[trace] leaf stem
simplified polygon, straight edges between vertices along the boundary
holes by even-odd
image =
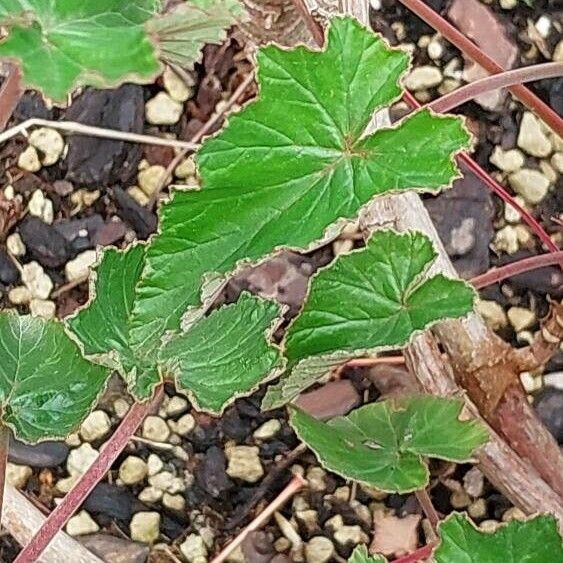
[[[394,560],[393,563],[416,563],[425,560],[430,557],[435,546],[431,544],[428,544],[424,546],[409,554]]]
[[[481,275],[474,277],[471,281],[475,288],[480,289],[504,280],[510,277],[541,268],[552,265],[560,265],[563,269],[563,251],[559,251],[552,253],[538,255],[513,262],[500,267],[493,268]]]
[[[455,90],[428,104],[428,107],[439,113],[446,113],[482,94],[491,91],[527,82],[550,78],[558,77],[563,75],[563,62],[551,62],[549,63],[539,64],[495,74],[475,81]]]
[[[438,32],[466,55],[490,73],[495,74],[501,73],[505,70],[496,61],[439,14],[420,0],[398,0],[405,6]],[[559,136],[563,136],[563,119],[552,109],[534,94],[525,86],[519,84],[510,87],[510,91],[525,105],[534,112]]]
[[[324,31],[321,25],[315,19],[310,12],[304,0],[293,0],[293,3],[313,38],[319,47],[322,47],[324,43]]]
[[[433,533],[434,537],[433,540],[437,540],[437,528],[440,518],[433,504],[427,489],[426,488],[415,491],[415,495],[418,502],[429,522],[432,528]]]
[[[123,141],[137,143],[163,146],[193,150],[197,150],[198,145],[190,142],[173,139],[169,139],[148,135],[140,134],[99,127],[86,125],[70,121],[56,121],[37,118],[31,118],[11,128],[0,134],[0,143],[3,143],[12,138],[20,134],[26,135],[29,128],[36,126],[43,126],[71,133],[82,135]]]
[[[19,102],[24,91],[21,80],[21,72],[17,65],[13,64],[8,64],[8,73],[7,71],[4,81],[0,90],[0,131],[4,130]]]
[[[58,506],[53,510],[37,533],[23,549],[13,563],[33,563],[40,560],[40,556],[51,541],[83,503],[94,488],[107,473],[149,412],[161,402],[164,387],[160,386],[151,400],[143,403],[134,403],[115,432],[105,444],[96,459]]]
[[[1,521],[4,497],[5,484],[6,480],[6,472],[8,456],[10,436],[10,431],[4,424],[0,424],[0,521]]]

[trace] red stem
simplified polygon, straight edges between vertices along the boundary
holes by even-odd
[[[428,104],[428,107],[439,113],[446,113],[459,106],[486,92],[492,91],[527,82],[550,78],[558,77],[563,75],[563,62],[552,62],[550,63],[539,64],[495,74],[475,81],[455,90]]]
[[[63,527],[109,470],[138,428],[146,416],[161,400],[164,388],[160,386],[151,401],[143,403],[134,403],[117,429],[101,450],[97,458],[62,501],[50,514],[43,525],[29,543],[23,549],[13,563],[35,563],[54,537]]]
[[[8,123],[24,91],[21,80],[21,72],[17,66],[13,64],[9,64],[9,69],[0,90],[0,131],[3,131]]]
[[[563,251],[559,251],[552,253],[539,255],[520,260],[500,267],[494,268],[481,275],[474,277],[471,281],[475,288],[480,289],[499,282],[510,277],[530,271],[552,265],[559,265],[563,268]]]
[[[435,545],[429,544],[424,546],[409,554],[394,560],[393,563],[416,563],[424,560],[430,557]]]
[[[491,74],[498,74],[505,70],[491,57],[482,50],[455,27],[421,0],[399,0],[402,4],[433,28],[465,54]],[[520,84],[510,87],[510,91],[525,105],[534,112],[559,136],[563,136],[563,120],[557,113],[541,100],[526,87]]]

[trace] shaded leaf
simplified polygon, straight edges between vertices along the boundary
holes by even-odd
[[[302,441],[310,447],[324,466],[345,478],[365,483],[387,491],[404,492],[415,490],[427,486],[429,473],[422,457],[431,457],[459,462],[467,461],[477,447],[485,443],[488,437],[484,427],[474,421],[461,422],[459,418],[464,401],[421,396],[408,399],[377,402],[357,409],[345,417],[336,417],[326,424],[293,407],[290,419],[291,424]]]
[[[326,229],[343,218],[351,219],[376,195],[404,189],[437,190],[451,182],[458,173],[452,155],[467,146],[470,137],[458,118],[433,116],[427,109],[412,115],[393,128],[362,136],[375,110],[390,105],[401,93],[398,80],[408,67],[408,54],[388,47],[385,42],[351,18],[335,18],[331,23],[326,50],[317,53],[300,47],[288,51],[275,46],[264,47],[258,54],[260,98],[230,119],[226,129],[204,143],[198,157],[203,189],[180,192],[162,209],[162,228],[149,249],[134,311],[134,339],[139,349],[149,350],[151,342],[168,329],[176,329],[186,308],[200,307],[200,292],[204,274],[225,274],[233,271],[239,263],[261,259],[282,246],[305,248],[337,233]]]
[[[366,546],[364,545],[360,545],[355,548],[351,555],[348,559],[348,563],[387,563],[387,559],[381,555],[370,555]]]
[[[285,346],[291,372],[269,391],[264,400],[264,408],[271,408],[285,403],[326,373],[328,369],[349,358],[406,345],[413,334],[444,318],[457,318],[468,314],[473,308],[475,291],[465,282],[449,279],[440,274],[429,278],[424,277],[437,256],[430,240],[420,232],[400,234],[386,229],[375,233],[364,248],[342,256],[319,272],[312,280],[309,294],[301,314],[288,329]]]
[[[244,293],[236,303],[224,306],[196,322],[184,333],[173,338],[161,351],[160,358],[166,366],[166,371],[174,374],[178,391],[188,394],[202,410],[219,413],[238,396],[251,393],[267,376],[275,375],[275,371],[283,367],[280,351],[268,341],[280,311],[276,303]]]
[[[550,515],[541,515],[526,521],[512,521],[498,528],[495,532],[491,533],[480,530],[464,515],[454,513],[439,524],[440,546],[435,550],[434,557],[437,563],[507,563],[541,563],[563,561],[563,545],[556,519]]]
[[[176,5],[170,12],[154,18],[148,22],[148,31],[156,36],[159,47],[160,58],[165,61],[176,64],[184,68],[191,68],[200,58],[202,45],[213,43],[221,43],[226,37],[226,29],[244,17],[244,11],[241,4],[238,0],[193,0]]]
[[[24,81],[27,86],[38,88],[55,101],[64,102],[68,93],[82,85],[104,86],[115,85],[126,79],[130,81],[150,81],[158,72],[160,67],[154,47],[145,31],[144,24],[160,7],[160,0],[104,0],[88,1],[66,0],[4,0],[0,5],[0,24],[8,28],[8,37],[0,42],[0,57],[15,58],[21,63]]]
[[[77,346],[65,332],[62,324],[29,316],[18,316],[15,312],[0,313],[0,402],[3,422],[11,427],[19,439],[29,442],[51,439],[63,439],[74,430],[86,416],[103,389],[109,373],[107,369],[90,363],[83,358]]]
[[[90,360],[118,371],[127,382],[132,393],[140,400],[150,397],[155,385],[161,380],[155,366],[156,362],[150,362],[136,356],[130,345],[130,317],[135,297],[135,287],[139,280],[144,262],[145,246],[139,244],[124,251],[113,249],[106,249],[99,264],[95,270],[95,277],[92,285],[89,305],[67,321],[69,327],[81,342],[84,353]]]

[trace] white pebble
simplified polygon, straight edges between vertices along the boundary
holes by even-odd
[[[441,71],[436,67],[427,65],[420,67],[414,68],[404,81],[405,86],[410,90],[417,91],[437,86],[441,83],[443,78]]]
[[[184,556],[189,563],[202,563],[206,561],[208,553],[206,545],[201,536],[191,533],[193,534],[188,535],[185,541],[179,546],[183,556]]]
[[[170,417],[174,417],[179,415],[183,413],[187,410],[189,406],[188,401],[184,398],[177,395],[171,397],[165,407],[165,414]]]
[[[55,164],[60,158],[64,149],[64,140],[58,131],[46,127],[42,127],[34,130],[29,136],[29,143],[39,151],[42,155],[41,161],[44,166],[49,166]]]
[[[66,526],[66,531],[69,535],[74,537],[77,536],[95,533],[100,529],[98,525],[86,511],[83,510],[69,520]]]
[[[259,448],[252,446],[235,446],[230,448],[226,449],[226,455],[229,461],[228,466],[226,471],[229,476],[233,478],[237,478],[250,483],[254,483],[260,480],[264,474],[264,472],[259,455]]]
[[[65,275],[68,282],[72,282],[84,280],[89,276],[90,269],[95,263],[97,259],[97,254],[95,250],[86,250],[65,264]]]
[[[118,474],[122,482],[127,485],[134,485],[144,480],[148,472],[147,463],[142,459],[140,457],[131,455],[127,457],[121,465]]]
[[[166,442],[170,434],[170,430],[164,420],[160,417],[151,415],[147,417],[143,423],[142,430],[142,437],[157,442]]]
[[[163,83],[166,90],[172,99],[178,102],[182,103],[188,100],[193,95],[193,91],[176,72],[167,66],[163,74]]]
[[[40,299],[48,299],[49,296],[53,288],[53,283],[50,277],[46,274],[41,266],[37,262],[33,261],[22,267],[21,279],[24,284],[28,289],[33,297]]]
[[[273,438],[281,429],[281,422],[277,419],[270,419],[264,423],[258,428],[253,432],[253,437],[258,440],[267,440]]]
[[[548,179],[540,172],[536,170],[527,168],[523,168],[509,176],[509,182],[511,186],[518,194],[522,196],[527,203],[534,205],[542,201],[547,194],[550,183]]]
[[[85,443],[80,446],[70,451],[67,459],[66,466],[68,473],[72,476],[79,476],[83,474],[97,458],[100,453],[92,447],[89,443]]]
[[[543,130],[540,122],[532,112],[525,112],[521,122],[517,142],[519,147],[529,154],[536,157],[546,157],[550,155],[552,151],[552,145],[549,138]]]
[[[130,527],[130,533],[132,541],[137,541],[148,544],[154,543],[158,538],[160,534],[160,514],[157,512],[145,512],[137,512],[131,520]]]
[[[32,470],[29,466],[15,464],[8,462],[6,468],[6,481],[11,485],[19,489],[24,489],[28,481],[32,474]]]
[[[31,299],[29,304],[31,316],[39,317],[48,320],[55,318],[56,312],[56,307],[55,303],[49,300],[37,299]]]
[[[163,468],[164,464],[160,457],[155,454],[151,453],[148,458],[147,462],[148,468],[148,475],[151,476],[155,475],[160,472]]]
[[[159,165],[154,165],[142,170],[138,174],[138,185],[145,195],[150,197],[154,193],[156,189],[164,180],[166,176],[166,167]]]
[[[506,172],[514,172],[523,167],[525,162],[524,155],[517,149],[513,149],[505,151],[499,146],[496,146],[489,159],[491,163],[495,165],[499,169]]]
[[[189,413],[184,415],[177,421],[176,426],[176,432],[182,436],[186,436],[193,431],[196,425],[195,418]]]
[[[552,23],[550,18],[545,15],[543,15],[536,21],[535,25],[536,29],[541,37],[545,39],[549,36],[551,29]]]
[[[164,494],[162,490],[152,486],[144,488],[138,495],[139,500],[146,503],[155,503],[161,500]]]
[[[180,179],[185,179],[194,176],[196,173],[196,166],[194,161],[192,157],[189,157],[185,159],[175,168],[174,173],[175,176]]]
[[[101,410],[93,410],[81,424],[80,431],[81,438],[87,442],[93,442],[106,436],[111,428],[111,420],[105,411]]]
[[[6,242],[7,249],[9,253],[16,257],[20,257],[26,255],[26,248],[21,237],[18,233],[13,233],[7,237]]]
[[[146,103],[145,109],[147,122],[154,125],[172,125],[178,122],[183,112],[183,104],[173,99],[165,92],[161,92]]]
[[[514,306],[510,308],[507,312],[507,316],[511,324],[516,332],[519,332],[525,329],[530,327],[534,324],[536,320],[536,316],[533,311],[523,307]]]
[[[23,286],[19,286],[14,288],[9,291],[8,296],[9,301],[15,305],[21,305],[29,303],[32,299],[32,295],[30,291],[27,287]]]
[[[186,503],[184,497],[178,494],[172,495],[168,493],[164,493],[162,499],[162,504],[167,508],[178,512],[182,512],[185,508]]]
[[[19,168],[25,171],[33,173],[39,171],[41,168],[41,163],[38,154],[36,150],[33,146],[28,146],[25,150],[20,153],[17,163]]]
[[[44,195],[40,189],[36,189],[33,193],[29,201],[28,206],[29,213],[34,216],[41,218],[45,223],[50,224],[53,222],[54,214],[52,201]]]
[[[144,207],[149,203],[149,197],[137,186],[132,186],[127,189],[127,193],[140,205]]]

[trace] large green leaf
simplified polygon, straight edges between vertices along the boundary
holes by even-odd
[[[460,421],[459,417],[464,401],[422,396],[408,399],[378,402],[359,408],[345,417],[337,417],[326,423],[320,421],[298,409],[292,408],[290,422],[301,440],[311,448],[325,467],[347,479],[358,481],[387,491],[404,492],[415,490],[427,486],[429,474],[423,456],[465,463],[470,458],[474,449],[486,442],[488,438],[486,430],[475,421]]]
[[[180,192],[163,208],[161,230],[149,249],[134,311],[134,339],[139,349],[150,350],[150,343],[167,329],[176,329],[186,308],[198,307],[204,275],[231,273],[239,264],[263,258],[281,246],[304,248],[335,233],[327,229],[341,218],[352,219],[374,196],[403,189],[436,190],[451,183],[458,173],[452,155],[467,146],[470,138],[459,118],[436,116],[426,109],[410,116],[395,127],[362,136],[375,110],[387,106],[402,93],[397,82],[408,66],[408,54],[388,47],[384,41],[351,18],[336,18],[332,20],[325,51],[315,52],[299,47],[289,51],[275,46],[264,47],[258,54],[259,99],[234,116],[223,131],[203,144],[198,160],[202,182],[202,190]]]
[[[380,554],[370,555],[366,546],[364,545],[360,545],[355,548],[351,555],[348,559],[348,563],[387,563],[388,560]]]
[[[176,64],[184,68],[190,67],[199,60],[202,46],[209,43],[221,43],[226,37],[226,29],[244,17],[244,13],[241,3],[237,0],[192,0],[178,5],[168,13],[158,16],[149,21],[147,25],[148,31],[156,36],[159,47],[160,58],[165,61]]]
[[[135,297],[135,287],[139,281],[145,257],[145,245],[139,244],[122,251],[111,249],[105,250],[101,260],[95,271],[94,281],[91,285],[91,298],[88,306],[82,309],[73,317],[68,320],[69,327],[81,342],[84,353],[90,360],[118,371],[128,383],[130,389],[137,398],[144,399],[151,395],[154,387],[160,380],[155,361],[138,357],[132,349],[130,343],[130,319]]]
[[[80,85],[108,86],[126,79],[130,81],[148,81],[158,73],[160,67],[155,49],[143,25],[159,8],[161,0],[3,0],[0,4],[0,25],[7,26],[9,32],[7,38],[0,42],[0,57],[9,57],[18,60],[22,66],[24,82],[29,86],[38,88],[55,101],[64,102],[68,93]]]
[[[439,525],[440,544],[433,555],[437,563],[542,563],[563,561],[563,545],[556,519],[550,515],[541,515],[527,521],[514,521],[502,526],[493,533],[484,532],[476,528],[466,516],[454,513]]]
[[[274,376],[283,366],[280,350],[269,342],[269,338],[275,327],[280,310],[276,303],[243,293],[236,303],[224,306],[196,322],[184,333],[173,338],[163,349],[160,354],[166,372],[174,375],[178,391],[186,393],[200,409],[218,414],[231,402],[239,396],[250,394],[265,378]]]
[[[13,429],[18,438],[28,442],[35,442],[51,438],[63,439],[76,428],[85,417],[103,389],[108,376],[108,370],[90,363],[83,358],[77,346],[68,336],[60,323],[29,316],[19,316],[14,312],[0,314],[0,400],[2,421]]]
[[[288,329],[285,348],[292,371],[283,377],[280,382],[269,390],[264,402],[264,408],[271,408],[287,402],[327,372],[329,368],[347,358],[407,344],[413,334],[444,318],[457,318],[465,315],[473,309],[475,291],[465,282],[449,279],[440,274],[426,279],[425,274],[437,256],[430,240],[420,232],[400,234],[386,229],[375,233],[364,248],[342,256],[321,271],[313,278],[308,298],[300,315]]]

